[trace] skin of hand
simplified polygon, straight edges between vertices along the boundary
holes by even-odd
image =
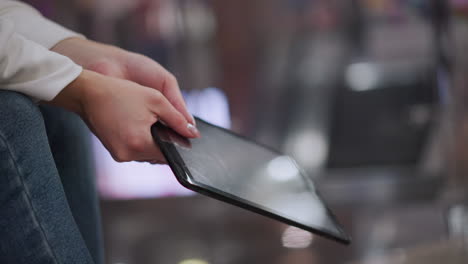
[[[193,117],[187,110],[176,79],[173,75],[156,62],[140,54],[132,53],[116,47],[80,38],[68,38],[55,45],[51,50],[68,57],[84,68],[82,74],[58,94],[50,103],[78,113],[109,151],[115,160],[120,162],[131,161],[145,161],[153,163],[163,163],[165,159],[151,137],[150,127],[157,121],[161,120],[170,127],[185,137],[192,138],[200,136],[195,124]]]
[[[199,137],[199,133],[194,126],[187,121],[185,116],[178,111],[161,92],[130,81],[104,75],[84,69],[81,75],[66,87],[49,103],[69,110],[79,114],[112,155],[115,160],[120,162],[133,161],[146,161],[154,163],[164,163],[164,158],[159,149],[154,142],[149,129],[156,121],[161,120],[180,134],[189,138]]]
[[[174,76],[155,61],[147,57],[140,54],[130,52],[114,46],[108,45],[85,39],[73,37],[61,41],[51,48],[52,51],[59,53],[68,57],[85,69],[100,73],[104,75],[127,80],[132,81],[144,86],[156,89],[162,93],[176,109],[184,115],[187,121],[195,125],[195,121],[193,117],[187,109],[179,88],[177,80]]]

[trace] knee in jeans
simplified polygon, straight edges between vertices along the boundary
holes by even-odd
[[[32,100],[32,99],[20,93],[9,91],[4,90],[0,90],[0,128],[10,125],[19,126],[26,124],[33,125],[42,123],[43,121],[41,113],[38,107]]]

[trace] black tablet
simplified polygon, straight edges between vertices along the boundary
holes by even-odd
[[[187,188],[197,192],[275,219],[280,221],[346,244],[350,244],[350,238],[342,229],[333,215],[321,199],[312,181],[296,163],[292,158],[251,141],[222,128],[213,125],[196,117],[198,129],[203,137],[195,139],[187,139],[179,135],[159,122],[152,127],[152,135],[162,151],[169,165],[180,183]]]

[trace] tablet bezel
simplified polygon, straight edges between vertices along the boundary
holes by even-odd
[[[253,202],[196,181],[193,178],[188,168],[173,143],[169,140],[165,140],[161,137],[169,138],[169,135],[159,135],[158,133],[165,133],[164,130],[169,128],[158,122],[151,127],[151,132],[155,140],[179,183],[185,187],[193,191],[230,204],[279,221],[311,232],[316,234],[341,243],[347,245],[351,243],[351,239],[343,230],[334,215],[324,202],[319,193],[315,191],[320,200],[324,205],[327,214],[331,219],[337,230],[341,236],[336,234],[308,226],[287,218],[269,208],[263,206]],[[202,122],[242,140],[249,142],[258,146],[269,150],[276,154],[281,155],[281,153],[268,147],[264,146],[221,127],[216,126],[196,117],[197,123]],[[305,178],[302,170],[296,163],[296,167],[301,170],[301,174],[308,189],[310,189],[310,179]]]

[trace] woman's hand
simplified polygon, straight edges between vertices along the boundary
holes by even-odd
[[[51,50],[71,58],[74,62],[80,65],[85,69],[100,73],[104,75],[131,81],[139,84],[143,86],[155,89],[162,93],[173,106],[185,117],[187,121],[195,125],[195,121],[187,109],[179,88],[176,78],[159,64],[153,60],[140,54],[132,53],[116,47],[84,39],[76,38],[68,38],[55,45]]]
[[[51,103],[66,108],[79,114],[116,160],[121,162],[135,160],[140,161],[159,162],[165,160],[152,139],[150,128],[157,120],[161,120],[184,137],[196,137],[201,136],[195,127],[195,121],[187,109],[175,77],[155,61],[140,54],[132,53],[116,47],[78,38],[68,38],[55,45],[51,50],[66,56],[85,69],[81,75],[61,92]]]
[[[102,75],[85,69],[80,76],[57,95],[50,103],[54,105],[60,106],[79,114],[112,155],[115,160],[121,162],[135,160],[139,161],[160,162],[165,160],[152,138],[150,128],[156,121],[161,120],[180,134],[190,138],[198,137],[199,133],[193,125],[187,121],[185,116],[178,111],[160,91],[146,87],[130,81]]]

